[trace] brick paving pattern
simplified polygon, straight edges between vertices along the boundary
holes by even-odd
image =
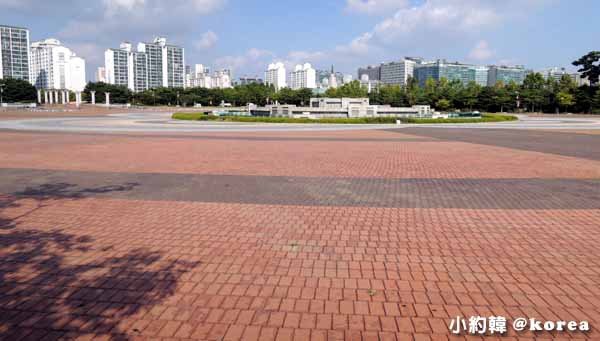
[[[553,153],[526,147],[528,131],[521,131],[521,145],[506,141],[508,134],[488,130],[486,143],[433,135],[425,129],[407,132],[370,131],[305,133],[219,134],[207,137],[112,136],[73,134],[0,133],[0,339],[265,340],[599,340],[600,319],[600,164],[592,150],[574,155],[572,145]],[[512,332],[502,337],[451,336],[447,325],[454,316],[535,317],[544,320],[589,320],[592,332]],[[550,145],[569,143],[567,138],[547,136]],[[600,136],[584,135],[598,145]]]

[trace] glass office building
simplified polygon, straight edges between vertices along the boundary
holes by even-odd
[[[475,82],[482,86],[486,86],[488,82],[488,66],[479,66],[468,64],[454,63],[450,63],[443,60],[439,60],[434,62],[426,62],[416,65],[415,72],[415,78],[419,81],[420,86],[424,86],[428,78],[438,81],[443,78],[444,78],[450,81],[455,80],[459,80],[464,86],[471,82]]]
[[[515,82],[517,84],[522,84],[525,78],[530,71],[526,70],[523,66],[490,66],[488,74],[488,86],[494,86],[498,81],[502,81],[505,85],[511,82]]]

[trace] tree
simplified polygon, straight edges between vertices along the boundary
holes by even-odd
[[[505,108],[510,107],[512,101],[512,97],[507,88],[502,81],[498,81],[494,87],[493,99],[497,106],[499,106],[501,112],[504,112]]]
[[[594,109],[594,112],[600,112],[600,90],[599,88],[596,92],[594,97],[592,101],[592,105]]]
[[[546,83],[542,74],[538,73],[530,73],[525,77],[522,88],[522,97],[524,102],[531,108],[531,112],[535,112],[536,107],[540,110],[545,101],[545,96],[544,91]]]
[[[475,82],[471,80],[463,90],[461,94],[463,104],[464,102],[464,107],[469,108],[469,110],[473,110],[473,107],[477,104],[479,95],[481,91],[481,87]]]
[[[572,63],[574,66],[578,66],[580,67],[578,71],[582,73],[582,76],[587,78],[591,82],[592,86],[598,84],[600,80],[600,51],[592,51]]]
[[[565,110],[569,110],[567,109],[573,105],[574,105],[574,95],[568,92],[564,91],[560,91],[556,96],[559,108],[563,108]]]
[[[34,86],[27,81],[11,78],[6,78],[4,79],[0,79],[0,85],[3,89],[2,96],[2,100],[4,103],[19,102],[37,102],[37,92]]]
[[[91,91],[96,91],[96,101],[99,103],[105,103],[105,93],[108,92],[110,93],[110,103],[126,103],[130,102],[133,98],[131,91],[125,86],[115,85],[99,82],[95,83],[90,81],[86,86],[83,92],[84,98],[89,100],[91,97]]]
[[[449,100],[445,99],[442,98],[437,101],[435,105],[436,109],[440,110],[441,111],[446,111],[451,108],[451,104]]]

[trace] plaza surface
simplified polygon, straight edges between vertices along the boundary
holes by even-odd
[[[432,127],[359,127],[244,125],[197,125],[169,121],[165,114],[0,120],[0,340],[28,339],[303,340],[600,340],[600,137],[595,119],[534,119],[500,125]],[[449,322],[458,316],[503,316],[510,320],[520,317],[554,321],[590,321],[591,332],[512,332],[502,336],[450,335]]]

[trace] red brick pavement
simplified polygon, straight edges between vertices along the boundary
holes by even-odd
[[[405,209],[401,208],[292,206],[82,198],[19,198],[0,196],[0,337],[8,340],[41,339],[286,340],[480,340],[484,337],[449,336],[448,323],[452,317],[471,315],[589,320],[593,329],[591,333],[511,333],[497,340],[600,340],[600,258],[597,251],[600,240],[600,210]],[[381,177],[521,177],[598,177],[599,163],[587,160],[462,143],[432,142],[239,141],[2,133],[0,137],[0,161],[3,167],[24,167],[135,172],[217,173]],[[360,132],[361,136],[388,137],[386,132]]]
[[[391,142],[385,140],[368,142],[328,141],[276,141],[145,138],[106,136],[36,134],[32,135],[4,133],[0,135],[0,162],[14,168],[58,169],[92,171],[125,172],[191,173],[245,175],[360,177],[399,178],[600,178],[600,161],[587,160],[570,157],[459,142],[434,141],[422,142],[409,141]],[[357,138],[401,138],[422,139],[416,136],[377,131],[373,132],[355,132]],[[289,133],[288,136],[329,136],[325,133],[301,134]],[[338,133],[333,136],[348,137],[353,132]],[[282,136],[278,134],[266,136]]]

